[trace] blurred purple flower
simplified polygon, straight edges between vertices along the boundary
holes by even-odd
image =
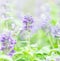
[[[51,28],[51,32],[52,36],[56,38],[60,38],[60,27],[56,25],[57,26],[52,26]]]
[[[42,14],[40,18],[40,22],[41,20],[40,25],[41,29],[44,29],[50,25],[50,23],[49,23],[51,19],[50,14],[48,13],[46,14]]]
[[[23,25],[24,23],[23,28],[20,32],[20,39],[22,40],[26,40],[28,38],[29,34],[29,32],[30,34],[33,27],[34,20],[33,20],[32,16],[24,16],[23,21]]]
[[[11,36],[6,34],[2,34],[0,37],[1,49],[0,49],[4,54],[8,55],[12,54],[10,55],[12,56],[14,52],[13,53],[14,49],[14,44],[15,46],[16,42]]]
[[[24,16],[23,22],[24,24],[24,29],[30,31],[31,31],[32,25],[34,21],[33,20],[32,16]]]

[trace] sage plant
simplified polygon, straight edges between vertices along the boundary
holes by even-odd
[[[11,56],[13,56],[14,52],[15,54],[14,48],[14,44],[15,46],[16,42],[11,36],[6,34],[2,34],[1,36],[0,34],[0,41],[1,45],[0,50],[1,52],[2,50],[3,54]]]
[[[31,31],[33,26],[32,25],[34,21],[33,20],[32,16],[24,16],[23,21],[23,28],[20,32],[20,37],[25,40],[25,39],[31,37],[29,35]]]
[[[33,20],[32,16],[24,16],[23,22],[24,24],[24,29],[28,31],[31,31]]]

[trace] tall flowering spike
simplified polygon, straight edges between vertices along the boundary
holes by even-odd
[[[30,31],[31,31],[32,26],[33,22],[33,20],[32,16],[24,16],[23,22],[24,24],[24,29]]]
[[[1,51],[5,54],[11,56],[13,55],[15,51],[14,50],[14,46],[16,43],[16,42],[11,36],[6,34],[2,34],[0,37],[1,48],[0,51]]]
[[[24,26],[22,30],[20,32],[20,39],[23,40],[27,40],[25,39],[29,38],[30,32],[32,31],[32,27],[34,26],[32,26],[34,21],[33,20],[32,16],[24,16],[23,21]]]

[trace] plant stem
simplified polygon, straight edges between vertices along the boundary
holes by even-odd
[[[51,38],[49,34],[48,37],[50,43],[52,47],[53,49],[54,47],[53,40]]]

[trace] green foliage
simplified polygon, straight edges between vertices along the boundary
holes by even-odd
[[[5,21],[1,21],[0,24],[0,33],[3,33],[6,29],[10,31],[13,31],[12,36],[16,41],[16,44],[14,48],[16,52],[13,56],[12,58],[11,56],[12,61],[41,61],[46,61],[47,56],[48,57],[52,60],[49,61],[54,61],[53,58],[54,57],[57,55],[60,55],[60,40],[56,40],[58,39],[52,37],[52,35],[48,32],[47,34],[46,31],[39,29],[36,33],[32,34],[32,37],[31,37],[26,40],[21,40],[20,34],[20,30],[17,30],[20,28],[21,24],[18,20],[14,20],[14,21],[10,19],[9,19]],[[54,6],[52,6],[51,16],[52,18],[50,22],[54,27],[56,25],[58,20],[56,16],[57,16],[58,9]],[[10,60],[10,61],[11,61],[10,58],[7,59],[9,59],[9,60],[8,60],[5,58],[8,58],[4,56],[1,58],[2,54],[0,51],[0,61],[9,61]],[[13,30],[11,25],[12,23],[16,24],[16,26],[14,30]],[[28,33],[27,35],[29,36]]]

